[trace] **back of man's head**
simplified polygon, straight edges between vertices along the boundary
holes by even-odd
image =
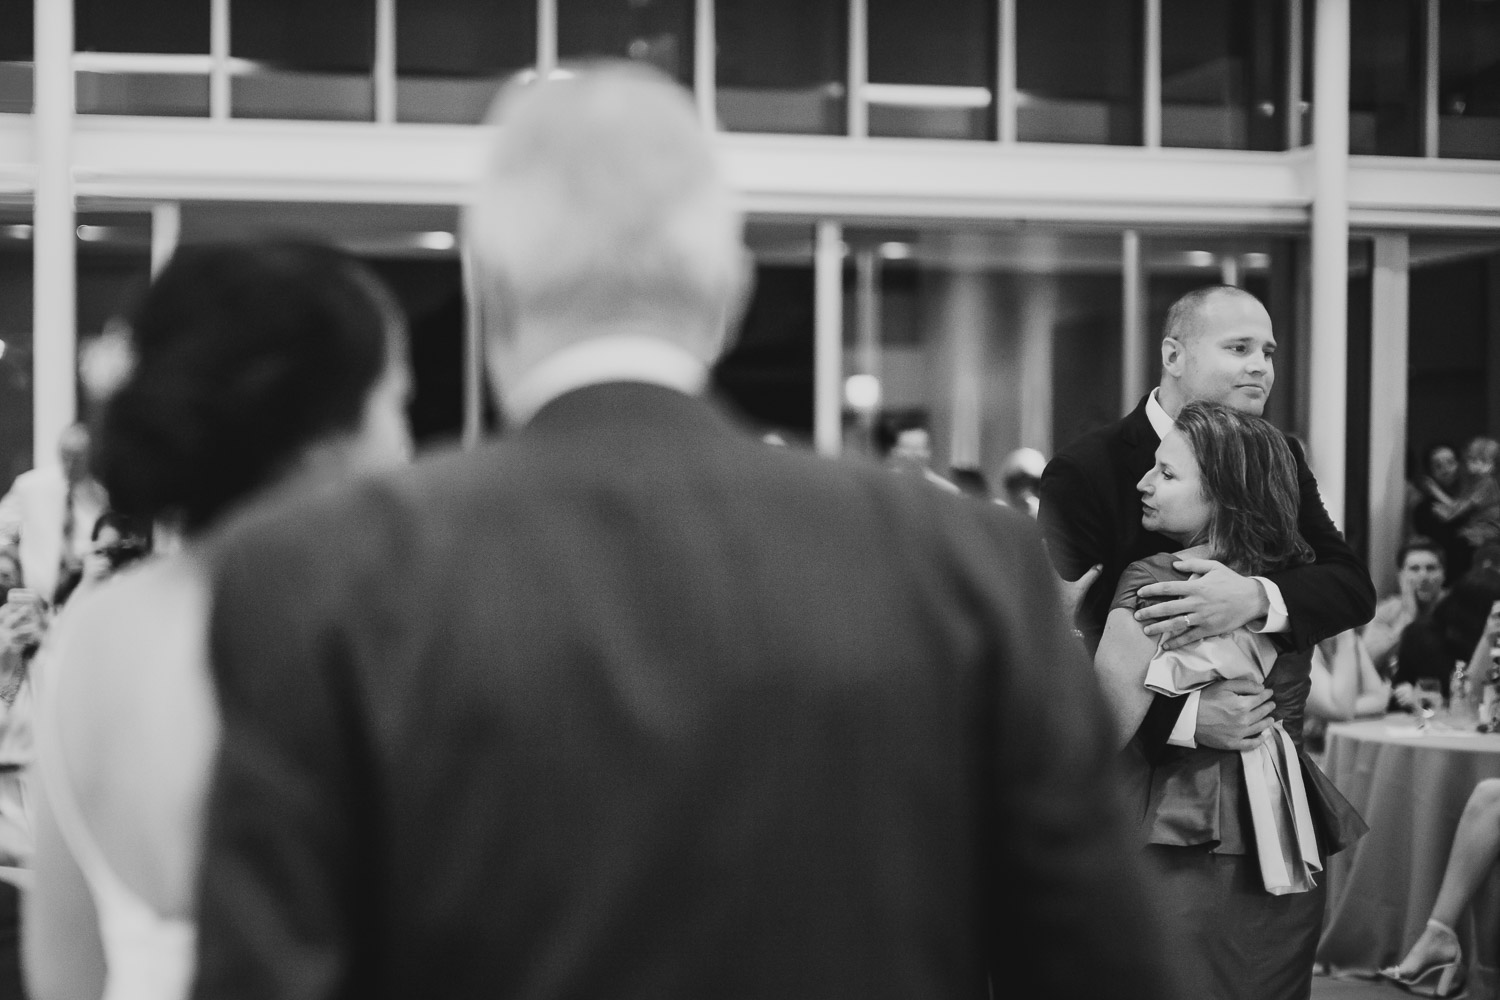
[[[527,325],[541,325],[557,336],[586,339],[599,328],[630,325],[689,334],[682,345],[709,362],[720,350],[723,330],[738,302],[745,276],[742,220],[689,96],[667,77],[635,63],[597,63],[550,80],[511,85],[502,92],[489,116],[495,131],[480,183],[465,219],[466,236],[475,254],[483,302],[501,315],[487,317],[487,327],[502,338]]]

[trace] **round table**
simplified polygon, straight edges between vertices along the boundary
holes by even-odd
[[[1422,931],[1436,897],[1460,815],[1475,785],[1484,778],[1500,778],[1500,736],[1418,730],[1411,715],[1394,715],[1382,719],[1332,725],[1328,729],[1325,771],[1368,823],[1371,831],[1354,847],[1330,859],[1326,872],[1329,905],[1316,959],[1336,973],[1373,974],[1378,968],[1396,964]],[[1493,874],[1481,888],[1457,932],[1470,959],[1470,996],[1495,996],[1500,952],[1500,878]]]

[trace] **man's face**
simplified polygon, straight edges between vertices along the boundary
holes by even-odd
[[[1444,583],[1445,575],[1442,565],[1436,554],[1425,550],[1414,550],[1406,554],[1400,572],[1403,586],[1409,586],[1419,602],[1426,604],[1436,600]]]
[[[1206,305],[1197,329],[1180,342],[1169,339],[1164,362],[1171,373],[1177,376],[1186,399],[1219,403],[1252,415],[1260,416],[1274,383],[1273,357],[1276,347],[1269,316],[1260,304],[1250,299],[1236,296],[1216,299]]]

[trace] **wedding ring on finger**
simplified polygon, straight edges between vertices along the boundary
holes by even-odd
[[[1192,627],[1191,614],[1187,614],[1183,616],[1183,621],[1185,628],[1189,629]]]

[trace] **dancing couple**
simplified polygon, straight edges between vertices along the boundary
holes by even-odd
[[[1363,835],[1365,823],[1302,751],[1302,719],[1310,683],[1310,649],[1316,642],[1370,620],[1375,597],[1368,573],[1332,525],[1301,451],[1260,417],[1274,380],[1274,342],[1269,315],[1254,297],[1236,288],[1212,287],[1184,295],[1169,312],[1162,342],[1163,380],[1130,415],[1073,443],[1051,461],[1042,481],[1040,518],[1055,565],[1065,580],[1120,733],[1126,788],[1170,938],[1168,958],[1190,996],[1274,1000],[1307,998],[1325,901],[1319,874],[1325,859]]]

